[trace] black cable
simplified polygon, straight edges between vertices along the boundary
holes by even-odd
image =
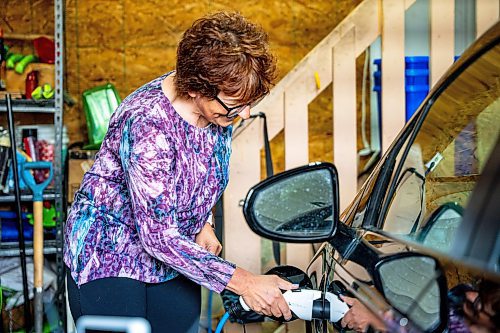
[[[260,112],[259,115],[263,120],[263,127],[264,145],[266,164],[266,177],[268,178],[274,175],[274,173],[272,161],[272,157],[271,153],[270,142],[268,134],[267,121],[266,115],[262,112]]]
[[[236,128],[233,129],[233,131],[232,140],[236,139],[243,131],[244,127],[243,129],[241,129],[245,123],[245,120],[241,120],[241,121]],[[252,119],[245,127],[250,125],[258,116],[253,115],[249,117]]]
[[[18,240],[22,274],[22,278],[24,302],[25,327],[27,332],[31,331],[32,323],[32,319],[30,309],[28,281],[26,266],[26,252],[24,234],[24,229],[22,217],[21,201],[19,187],[19,180],[16,143],[11,96],[8,93],[6,96],[8,123],[11,147],[12,165],[14,184],[14,192],[17,212],[18,220]]]
[[[267,126],[267,119],[265,113],[261,112],[255,115],[251,115],[250,118],[254,118],[260,117],[263,121],[263,129],[264,147],[265,157],[266,175],[266,179],[274,175],[274,174],[270,144]],[[281,265],[281,251],[279,242],[273,241],[272,244],[273,254],[275,261],[278,266]]]

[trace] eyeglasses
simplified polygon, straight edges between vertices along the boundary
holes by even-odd
[[[234,118],[243,111],[247,107],[252,108],[256,106],[265,96],[263,96],[251,103],[246,104],[233,107],[228,107],[216,94],[215,99],[227,112],[226,117],[230,119]]]
[[[476,319],[480,317],[481,312],[483,314],[496,326],[500,325],[500,313],[497,313],[493,314],[489,313],[484,309],[480,296],[478,295],[473,302],[467,299],[465,301],[465,306],[469,308]]]

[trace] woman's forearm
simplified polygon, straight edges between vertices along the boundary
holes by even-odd
[[[244,294],[247,289],[252,282],[254,275],[251,273],[239,267],[237,267],[233,274],[233,275],[226,287],[229,290],[239,295]]]

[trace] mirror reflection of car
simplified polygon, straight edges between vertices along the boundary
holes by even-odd
[[[390,304],[407,316],[412,322],[416,323],[425,331],[440,331],[446,326],[448,313],[446,305],[446,297],[447,289],[446,280],[437,260],[431,257],[410,252],[402,252],[402,253],[384,258],[377,262],[375,267],[374,282],[377,289],[381,291]],[[401,283],[402,279],[406,283]]]
[[[480,276],[500,281],[500,124],[500,23],[499,21],[465,52],[436,85],[372,171],[351,203],[340,216],[337,170],[330,163],[315,163],[278,174],[254,186],[247,195],[243,212],[250,228],[259,235],[276,241],[302,243],[324,242],[306,270],[314,288],[353,295],[383,321],[389,330],[437,332],[444,331],[448,322],[447,289],[466,277],[473,283]],[[305,326],[320,333],[331,329],[329,322],[317,320]]]
[[[451,246],[452,242],[455,238],[455,234],[462,219],[463,209],[460,205],[454,202],[446,203],[437,208],[432,214],[417,236],[417,241],[431,248],[447,251]]]

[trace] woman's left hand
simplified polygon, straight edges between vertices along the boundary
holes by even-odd
[[[350,308],[345,314],[341,321],[341,326],[359,332],[366,332],[369,326],[371,326],[377,330],[382,332],[386,331],[384,323],[364,305],[357,299],[345,296],[340,296],[344,302],[348,304]]]
[[[212,227],[209,223],[205,223],[203,229],[196,235],[195,240],[196,243],[208,251],[218,256],[222,250],[222,246],[216,236]]]

